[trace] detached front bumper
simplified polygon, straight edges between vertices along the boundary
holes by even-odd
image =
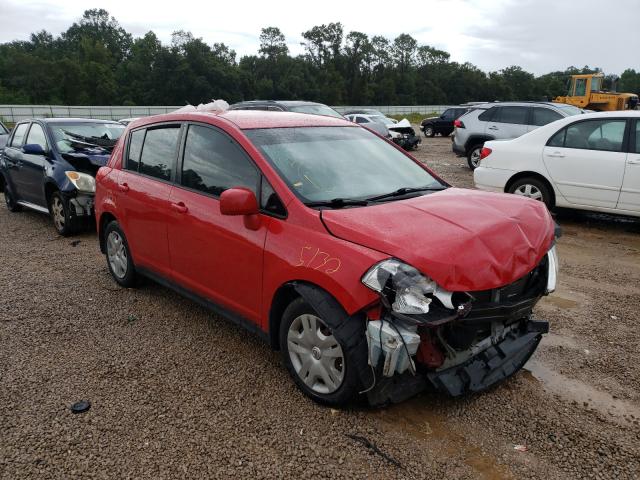
[[[62,193],[69,207],[69,211],[73,219],[74,219],[78,222],[89,222],[95,218],[95,195],[93,194],[80,193],[76,191],[66,193]]]
[[[521,369],[535,351],[544,333],[548,333],[548,321],[529,321],[522,330],[510,331],[502,341],[488,348],[461,364],[442,371],[427,373],[427,377],[430,383],[436,390],[454,396],[458,396],[468,393],[476,393],[487,389],[506,379]]]

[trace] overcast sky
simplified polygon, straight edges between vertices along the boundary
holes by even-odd
[[[275,0],[211,1],[181,0],[177,1],[147,0],[0,0],[0,42],[29,38],[30,33],[44,29],[58,35],[79,18],[85,9],[94,7],[107,9],[124,28],[136,37],[151,29],[167,44],[173,31],[181,29],[189,31],[209,43],[224,42],[240,55],[257,53],[260,29],[267,26],[278,26],[286,36],[292,54],[302,53],[301,32],[321,23],[342,22],[346,33],[355,30],[392,39],[401,33],[411,34],[421,44],[428,44],[448,51],[455,62],[469,61],[486,71],[497,70],[512,65],[520,65],[526,70],[539,74],[572,66],[598,66],[608,73],[620,74],[626,68],[640,69],[640,0],[426,0],[407,2],[368,0],[364,1],[346,0]]]

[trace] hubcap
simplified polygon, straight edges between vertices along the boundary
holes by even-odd
[[[471,162],[476,168],[478,165],[480,160],[481,150],[482,149],[476,148],[478,149],[474,149],[471,154]]]
[[[127,272],[127,253],[123,239],[119,233],[113,230],[108,236],[107,241],[107,258],[112,271],[117,278],[123,279]]]
[[[344,377],[344,357],[341,347],[328,328],[321,319],[314,315],[304,314],[294,319],[288,331],[287,343],[290,359],[296,373],[303,382],[312,390],[317,393],[326,394],[336,391],[342,384]]]
[[[544,201],[542,193],[535,185],[528,184],[524,184],[515,189],[514,193],[518,195],[524,196],[530,198],[540,201]]]
[[[59,197],[54,197],[51,208],[52,212],[53,220],[55,225],[58,230],[63,230],[65,225],[64,207]]]

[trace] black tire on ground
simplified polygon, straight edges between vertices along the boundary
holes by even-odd
[[[468,165],[472,171],[476,169],[479,164],[480,160],[480,153],[483,147],[483,144],[475,144],[468,149],[467,153],[467,157]]]
[[[69,236],[74,234],[77,232],[77,228],[75,216],[71,214],[69,202],[65,199],[59,191],[57,191],[52,193],[49,202],[49,209],[53,222],[55,228],[58,233],[63,236]]]
[[[358,355],[336,336],[333,336],[333,332],[319,315],[304,299],[300,297],[293,301],[285,310],[280,325],[280,348],[284,364],[296,384],[302,391],[306,395],[318,403],[334,406],[344,405],[355,397],[359,390],[361,385],[358,373]],[[319,330],[331,336],[331,343],[339,345],[342,355],[339,363],[332,364],[338,371],[343,373],[339,385],[335,390],[327,393],[317,390],[326,387],[330,390],[330,384],[323,382],[320,378],[314,383],[312,375],[319,375],[312,373],[313,366],[305,368],[304,358],[309,358],[311,365],[324,363],[321,359],[326,352],[336,351],[336,347],[323,349],[300,340],[298,345],[313,353],[314,349],[318,349],[318,358],[314,355],[310,358],[303,353],[293,351],[293,356],[299,355],[297,359],[298,369],[294,366],[290,349],[295,346],[288,341],[289,330],[295,322],[305,323],[299,320],[307,316],[316,317],[322,321]],[[304,325],[299,335],[304,335]],[[338,376],[332,373],[332,381]],[[305,379],[314,385],[305,384]],[[339,362],[336,357],[333,362]],[[325,358],[331,358],[327,354]],[[365,334],[362,330],[363,339]],[[305,370],[307,374],[303,377]]]
[[[507,191],[510,193],[525,196],[543,202],[550,211],[554,206],[553,198],[549,186],[543,181],[534,177],[524,177],[517,180],[512,184],[509,187]]]
[[[135,286],[137,282],[137,274],[126,238],[117,221],[113,219],[106,227],[104,232],[105,252],[105,256],[109,271],[116,282],[121,286],[126,288],[130,288]]]
[[[5,202],[7,209],[11,212],[17,212],[21,210],[21,206],[17,203],[12,191],[10,189],[8,182],[5,182],[1,176],[0,178],[0,182],[3,182],[3,186]]]
[[[427,137],[434,137],[435,135],[435,130],[433,126],[429,125],[426,125],[424,129],[424,136]]]

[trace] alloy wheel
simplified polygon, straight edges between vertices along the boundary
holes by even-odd
[[[527,197],[536,200],[540,201],[544,201],[543,195],[539,188],[534,185],[528,184],[524,184],[519,186],[515,189],[513,193],[519,195]]]
[[[116,231],[111,231],[108,236],[107,241],[107,257],[113,274],[119,279],[123,279],[127,273],[128,263],[127,251],[122,236]]]
[[[62,231],[64,229],[66,220],[65,219],[65,215],[64,206],[61,199],[57,195],[53,199],[51,206],[51,211],[55,227],[58,231]]]
[[[481,159],[480,157],[481,155],[481,148],[476,148],[471,152],[470,159],[470,160],[475,169],[476,168],[477,168]]]
[[[287,345],[291,363],[297,375],[314,392],[322,394],[329,394],[339,389],[343,382],[345,371],[344,355],[340,345],[329,329],[319,317],[311,314],[304,314],[295,318],[290,325],[287,336]]]

